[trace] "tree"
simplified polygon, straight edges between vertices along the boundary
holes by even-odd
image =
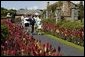
[[[79,18],[81,21],[82,22],[83,17],[84,19],[84,10],[83,1],[80,1],[79,6],[78,4],[79,10]]]
[[[17,10],[11,9],[10,8],[9,13],[14,14],[16,11]]]
[[[9,10],[5,8],[1,7],[1,18],[4,17],[6,17],[7,13],[14,14],[16,13],[16,10],[15,9],[11,9]]]

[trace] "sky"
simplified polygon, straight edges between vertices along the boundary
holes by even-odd
[[[1,7],[3,7],[9,9],[18,9],[16,10],[23,8],[24,9],[28,8],[26,9],[46,9],[47,3],[48,1],[1,1]],[[56,2],[58,1],[49,1],[50,3],[51,4],[55,3]],[[77,3],[79,3],[79,1],[71,1],[76,4]],[[84,3],[84,2],[83,1],[83,3]]]

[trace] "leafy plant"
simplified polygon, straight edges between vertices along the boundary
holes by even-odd
[[[55,19],[51,19],[49,18],[47,19],[43,19],[42,22],[54,23],[56,23]]]
[[[74,22],[68,21],[63,20],[65,21],[63,21],[59,20],[57,24],[58,25],[64,28],[69,29],[73,29],[80,28],[84,27],[83,21],[82,23],[79,21],[72,21]]]
[[[8,29],[5,25],[1,24],[1,41],[5,40],[7,38],[8,34]]]

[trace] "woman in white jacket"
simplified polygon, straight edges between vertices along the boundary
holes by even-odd
[[[40,35],[41,33],[42,25],[41,20],[37,15],[36,19],[37,29],[38,34]]]

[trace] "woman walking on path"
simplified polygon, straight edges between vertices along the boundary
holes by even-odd
[[[14,13],[16,12],[12,13],[11,20],[12,23],[15,23],[15,19],[16,13]]]
[[[35,13],[35,22],[36,20],[35,27],[36,31],[38,35],[43,34],[41,33],[42,25],[39,13]]]
[[[25,29],[26,32],[30,32],[29,26],[30,24],[30,20],[32,19],[28,18],[31,16],[25,15],[24,21]]]
[[[41,33],[42,26],[41,28],[42,25],[41,20],[38,15],[36,18],[36,26],[37,26],[36,30],[38,34],[42,34]]]
[[[34,16],[31,16],[31,26],[32,24],[31,28],[31,30],[32,28],[31,33],[34,34],[34,29],[35,21]]]

